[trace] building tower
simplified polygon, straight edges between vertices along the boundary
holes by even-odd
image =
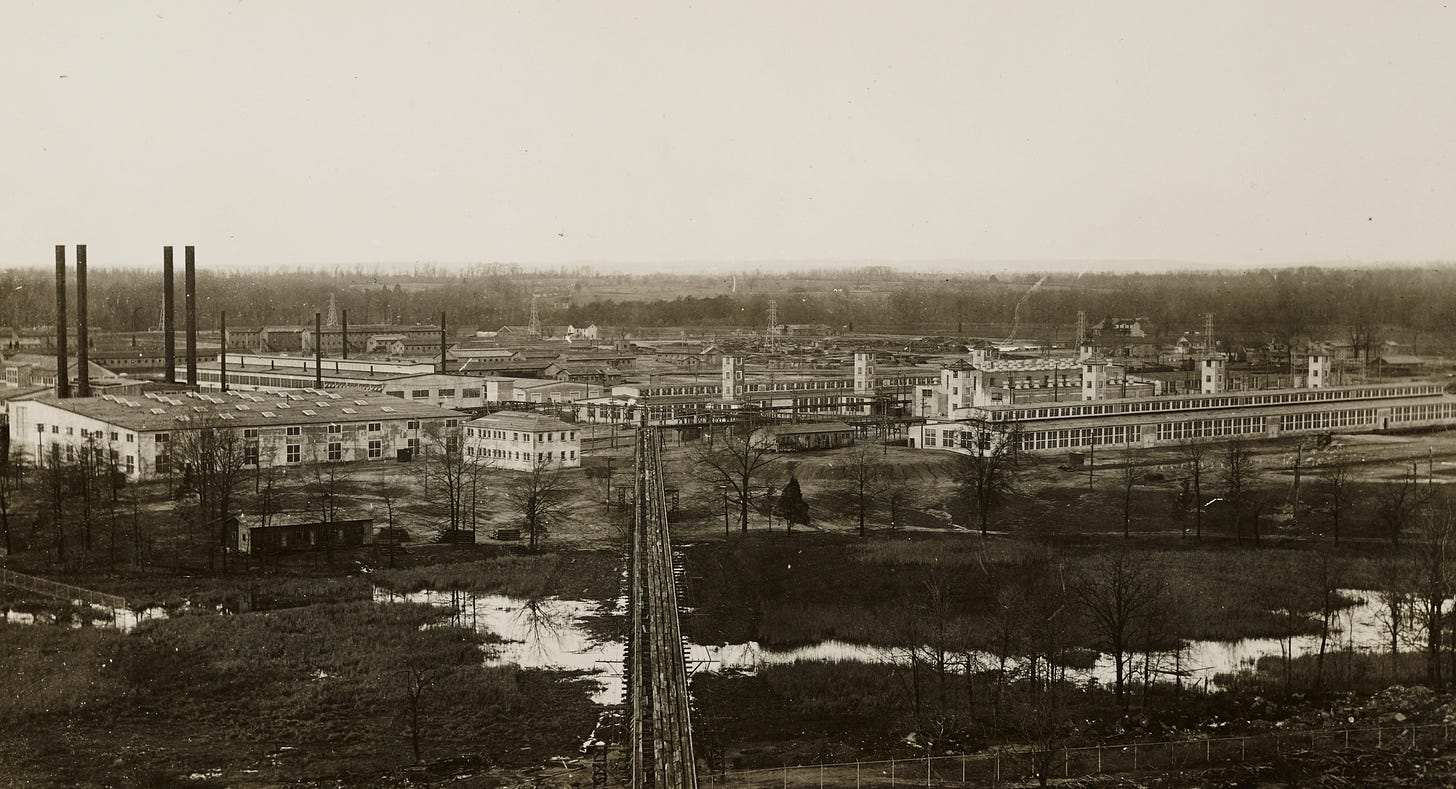
[[[542,332],[538,309],[538,302],[537,295],[533,294],[531,298],[529,316],[529,321],[528,332],[530,336],[537,338],[542,337]]]
[[[1088,331],[1085,311],[1079,310],[1077,314],[1076,345],[1079,361],[1084,362],[1095,354],[1095,348]]]
[[[865,352],[855,352],[854,357],[854,371],[853,392],[858,395],[871,395],[875,393],[877,380],[874,357],[873,353]]]
[[[1329,380],[1330,372],[1330,357],[1325,354],[1312,350],[1308,358],[1308,365],[1306,383],[1307,388],[1323,388],[1331,385]]]
[[[335,295],[331,293],[327,309],[327,314],[325,326],[331,328],[338,327],[339,323],[339,318]]]
[[[1226,367],[1226,361],[1215,353],[1206,356],[1201,363],[1201,394],[1216,394],[1225,391]]]
[[[1087,359],[1082,362],[1082,401],[1104,399],[1107,380],[1107,364],[1105,360],[1099,359]]]
[[[744,378],[743,361],[741,357],[724,355],[722,359],[722,384],[720,394],[722,400],[731,402],[740,398],[744,392]]]

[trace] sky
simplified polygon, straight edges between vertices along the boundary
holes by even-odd
[[[196,244],[200,264],[218,266],[510,261],[533,264],[879,260],[888,261],[1173,260],[1245,265],[1322,261],[1442,261],[1456,259],[1456,0],[1192,2],[876,2],[795,0],[700,2],[207,2],[6,1],[0,8],[0,266],[50,265],[55,243],[87,243],[92,266],[155,264],[163,244]]]

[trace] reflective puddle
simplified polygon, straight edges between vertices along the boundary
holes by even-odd
[[[439,606],[451,611],[451,623],[473,629],[487,637],[487,665],[515,665],[529,669],[586,671],[598,685],[592,699],[601,704],[619,704],[624,690],[621,671],[622,641],[597,637],[587,625],[590,619],[621,614],[622,605],[605,607],[598,602],[557,598],[528,600],[498,595],[430,591],[402,594],[376,588],[373,599],[380,603],[404,601]],[[795,648],[770,648],[754,642],[723,645],[689,644],[690,670],[732,670],[752,672],[760,667],[804,662],[909,662],[908,651],[829,640]],[[1258,658],[1317,654],[1319,647],[1318,635],[1282,639],[1266,638],[1231,641],[1195,641],[1183,650],[1177,664],[1189,684],[1206,683],[1208,687],[1218,688],[1215,676],[1253,667]],[[1373,593],[1346,589],[1341,594],[1357,603],[1336,613],[1327,650],[1381,651],[1389,648],[1384,608]],[[1101,655],[1090,669],[1067,672],[1080,680],[1111,684],[1115,672],[1110,656]],[[1173,669],[1173,656],[1159,656],[1157,669]],[[984,666],[995,666],[994,655],[980,654]],[[1132,675],[1141,672],[1142,658],[1137,657]]]

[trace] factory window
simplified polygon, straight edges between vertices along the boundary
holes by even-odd
[[[409,438],[407,441],[407,446],[411,455],[415,455],[418,454],[419,446],[419,440],[416,438]]]
[[[286,462],[292,464],[301,462],[301,445],[295,444],[288,444],[286,447]]]
[[[455,395],[455,388],[441,388],[439,392],[438,396],[444,398],[453,398]]]
[[[464,388],[461,393],[461,397],[467,399],[481,398],[481,390],[478,388]]]
[[[404,392],[401,390],[390,390],[383,392],[388,396],[400,398],[404,398]]]
[[[368,443],[368,458],[372,460],[382,458],[383,454],[382,441],[378,440],[370,440]]]
[[[342,460],[342,442],[330,442],[327,446],[327,457],[329,461],[338,461]]]
[[[66,429],[66,434],[69,435],[74,435],[74,428],[70,426],[69,425]]]
[[[369,432],[381,432],[381,423],[377,422],[369,422],[367,428]]]
[[[135,455],[128,455],[125,457],[126,469],[126,474],[134,474],[136,470]]]
[[[328,434],[342,434],[342,425],[338,424],[329,424],[328,427]]]
[[[259,428],[245,428],[243,431],[243,438],[257,438],[259,435]]]
[[[416,430],[420,429],[420,420],[407,420],[407,429],[412,430]]]
[[[259,446],[255,443],[251,443],[244,446],[244,465],[258,465],[259,461]]]
[[[410,399],[427,399],[429,396],[429,390],[425,389],[418,390],[412,390],[410,394]]]
[[[170,472],[171,468],[171,460],[169,455],[164,453],[156,456],[154,464],[156,474],[166,474]]]
[[[131,443],[135,443],[135,434],[128,433],[125,437],[126,442]]]
[[[119,440],[118,432],[113,431],[109,433],[109,440],[114,442]]]
[[[288,426],[286,432],[288,436],[301,436],[301,426],[298,426]]]

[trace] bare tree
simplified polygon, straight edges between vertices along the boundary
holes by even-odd
[[[1426,502],[1417,521],[1418,532],[1408,549],[1413,555],[1415,594],[1419,608],[1419,623],[1426,637],[1427,679],[1434,689],[1442,685],[1441,653],[1446,604],[1456,589],[1456,510],[1447,495]]]
[[[1243,520],[1245,512],[1249,510],[1254,501],[1254,487],[1259,477],[1259,470],[1250,447],[1242,441],[1235,439],[1226,443],[1223,448],[1219,471],[1231,517],[1234,532],[1239,540],[1243,540]],[[1258,513],[1255,512],[1256,530]]]
[[[1331,533],[1334,543],[1340,542],[1342,516],[1348,508],[1353,498],[1353,488],[1352,469],[1347,458],[1341,455],[1334,455],[1325,459],[1317,477],[1317,490],[1330,519]]]
[[[438,518],[444,533],[454,535],[468,528],[472,531],[472,540],[484,471],[492,465],[484,456],[469,454],[463,450],[461,427],[439,427],[428,432],[421,443],[420,461],[416,466],[429,508]]]
[[[200,530],[204,533],[214,528],[222,555],[222,571],[227,573],[230,542],[229,529],[233,498],[241,482],[247,461],[246,445],[240,430],[204,418],[173,437],[172,457],[184,466],[186,476],[190,478],[198,498],[195,514]]]
[[[835,488],[852,506],[857,516],[859,535],[865,536],[867,516],[881,496],[881,482],[884,471],[883,464],[868,445],[860,444],[840,455],[842,462],[834,464],[839,469],[839,479]]]
[[[0,428],[0,531],[3,531],[3,548],[7,556],[13,552],[12,534],[10,521],[11,495],[19,489],[23,473],[24,454],[20,448],[11,446],[9,430]]]
[[[969,450],[959,458],[959,474],[962,493],[971,505],[983,536],[988,535],[990,514],[1002,503],[1005,497],[1015,491],[1017,473],[1020,460],[1019,445],[1020,437],[1018,425],[995,424],[981,420],[972,423],[971,429],[963,440],[963,448]]]
[[[1179,444],[1178,449],[1184,466],[1188,472],[1188,480],[1191,486],[1192,501],[1195,523],[1195,539],[1201,539],[1202,515],[1204,504],[1202,486],[1204,474],[1208,470],[1210,445],[1201,438],[1190,438]]]
[[[527,532],[529,550],[535,552],[548,531],[565,512],[569,498],[569,488],[567,478],[562,475],[559,464],[537,458],[528,471],[518,473],[506,488],[506,498],[520,517]]]
[[[1396,481],[1379,485],[1375,497],[1375,509],[1378,520],[1383,530],[1394,546],[1398,546],[1402,534],[1416,517],[1424,504],[1425,491],[1421,487],[1416,463],[1412,462],[1408,470],[1404,471]]]
[[[736,430],[717,436],[707,443],[696,443],[689,452],[699,475],[707,483],[723,486],[738,509],[740,530],[747,533],[754,484],[777,460],[770,441],[754,441],[746,425],[739,425]]]
[[[1163,581],[1143,560],[1123,550],[1096,559],[1084,572],[1077,586],[1078,596],[1089,615],[1097,646],[1111,655],[1114,661],[1114,692],[1117,702],[1126,709],[1127,703],[1125,685],[1132,647],[1136,639],[1151,640],[1150,626],[1153,612],[1158,608],[1163,591]]]
[[[1118,478],[1121,497],[1123,516],[1123,531],[1125,540],[1130,537],[1131,512],[1132,497],[1136,487],[1144,482],[1146,478],[1146,471],[1134,462],[1134,453],[1130,449],[1124,453],[1122,468]]]

